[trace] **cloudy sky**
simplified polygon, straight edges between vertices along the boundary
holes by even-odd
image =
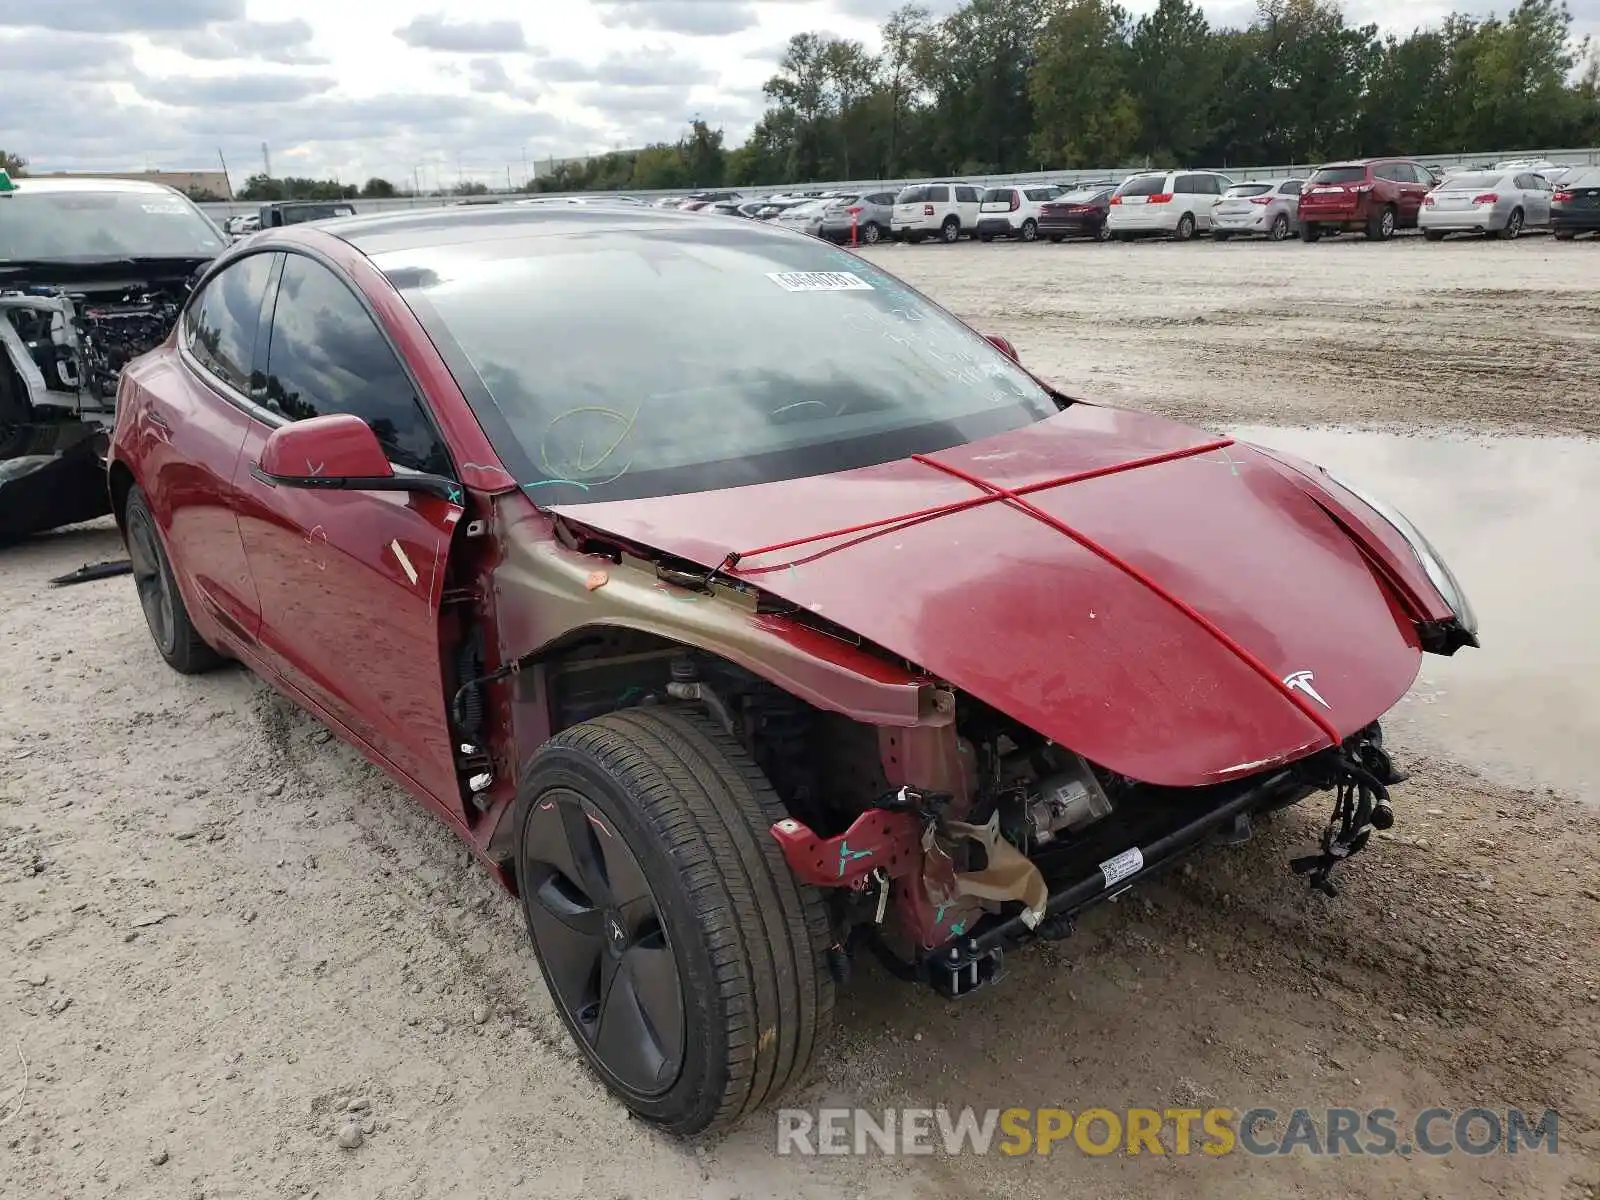
[[[219,149],[237,180],[260,169],[265,140],[275,174],[333,175],[352,183],[377,174],[399,181],[417,175],[428,188],[468,178],[499,182],[523,175],[523,163],[673,139],[697,112],[738,143],[764,108],[760,91],[790,35],[811,29],[875,42],[876,23],[901,0],[451,0],[384,0],[0,0],[0,148],[29,157],[38,169],[192,169],[216,166]],[[1450,6],[1433,0],[1352,0],[1351,15],[1404,29],[1433,20]],[[956,0],[932,0],[928,7],[947,11]],[[1226,15],[1235,16],[1243,0],[1228,0]],[[1151,8],[1155,0],[1133,0],[1133,11]]]

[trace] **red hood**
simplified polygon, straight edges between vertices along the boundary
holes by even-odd
[[[1319,725],[1225,642],[1230,639],[1280,679],[1305,670],[1326,707],[1299,696],[1343,737],[1392,708],[1415,678],[1421,654],[1415,627],[1351,539],[1314,499],[1305,479],[1246,445],[1234,446],[1034,492],[1029,502],[1106,549],[1156,585],[1151,587],[1040,520],[1003,503],[984,504],[885,532],[842,537],[742,559],[732,573],[859,634],[1111,770],[1151,783],[1186,787],[1247,774],[1329,744]],[[972,485],[912,459],[857,470],[726,490],[638,500],[556,506],[570,520],[713,568],[728,555],[981,495]],[[1051,420],[932,457],[1008,489],[1215,441],[1163,418],[1077,404]],[[1197,621],[1161,595],[1164,590],[1202,616]]]

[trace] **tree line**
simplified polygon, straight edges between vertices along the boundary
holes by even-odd
[[[1586,40],[1573,42],[1571,14],[1560,0],[1522,0],[1503,17],[1455,15],[1404,36],[1380,35],[1376,25],[1351,25],[1333,0],[1261,0],[1246,27],[1216,27],[1193,0],[1164,0],[1137,21],[1113,0],[970,0],[941,21],[912,3],[884,22],[877,54],[857,41],[811,33],[795,35],[764,91],[769,106],[742,147],[724,151],[721,134],[698,123],[680,142],[600,156],[536,181],[543,190],[660,188],[977,174],[1144,165],[1230,166],[1288,164],[1392,153],[1442,154],[1600,144],[1600,58]]]

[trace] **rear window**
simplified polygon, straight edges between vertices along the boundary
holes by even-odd
[[[1264,195],[1272,190],[1272,184],[1244,184],[1231,187],[1224,193],[1225,197],[1234,198],[1243,198]]]
[[[1504,179],[1504,175],[1499,173],[1466,173],[1464,174],[1447,176],[1440,187],[1444,189],[1484,189],[1497,187]]]
[[[1058,189],[1051,187],[1037,187],[1028,189],[1024,192],[1027,198],[1032,201],[1046,201],[1052,199],[1058,194]]]
[[[1064,203],[1087,203],[1103,195],[1107,189],[1083,189],[1067,192],[1056,197],[1057,202]]]
[[[1152,175],[1133,178],[1123,183],[1116,193],[1121,196],[1148,196],[1160,194],[1164,191],[1167,177],[1163,175]]]
[[[1352,166],[1329,167],[1317,170],[1309,179],[1309,185],[1351,184],[1365,181],[1368,176],[1368,167],[1360,165]]]
[[[1002,202],[1009,203],[1012,197],[1013,189],[1009,188],[994,188],[986,191],[983,195],[982,199],[984,203]]]
[[[1579,172],[1564,180],[1562,186],[1566,188],[1572,188],[1576,187],[1585,188],[1600,187],[1600,169],[1590,169]]]

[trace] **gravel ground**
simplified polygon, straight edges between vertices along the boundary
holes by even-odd
[[[1560,1109],[1559,1155],[1370,1159],[1143,1157],[778,1159],[762,1118],[699,1150],[666,1141],[628,1119],[583,1072],[549,1008],[514,905],[420,807],[312,721],[241,670],[181,679],[159,663],[126,579],[50,591],[47,577],[120,551],[104,522],[4,552],[0,700],[0,1196],[557,1197],[734,1200],[932,1197],[1550,1197],[1591,1200],[1600,1186],[1600,820],[1557,787],[1534,787],[1459,756],[1414,759],[1395,831],[1348,865],[1337,901],[1311,895],[1283,864],[1314,837],[1323,806],[1283,814],[1246,846],[1209,850],[1186,871],[1091,913],[1073,939],[1011,955],[1007,982],[953,1007],[865,968],[841,1001],[835,1038],[795,1103],[1109,1106],[1491,1106]],[[1600,425],[1598,247],[1544,243],[1423,245],[1410,238],[1391,245],[885,247],[872,255],[985,329],[1012,335],[1030,365],[1083,393],[1216,423],[1349,421],[1424,431],[1443,426],[1594,433]]]

